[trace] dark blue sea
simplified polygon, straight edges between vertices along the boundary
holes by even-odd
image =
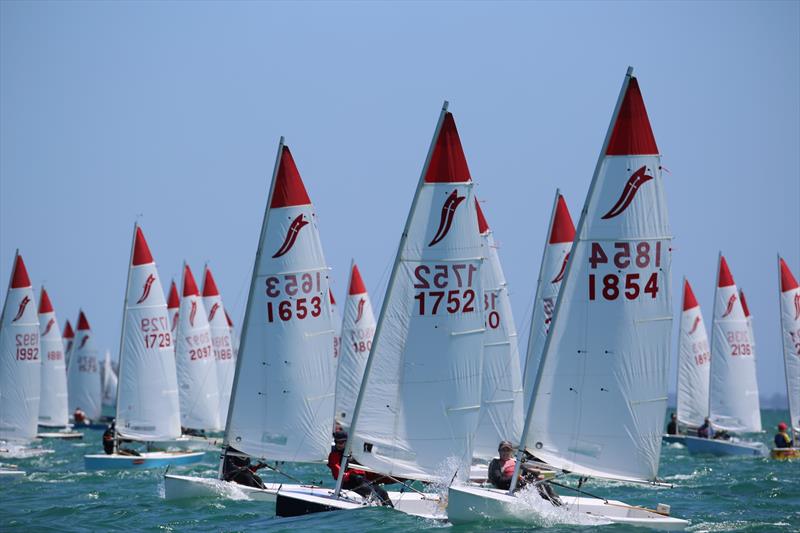
[[[381,508],[369,508],[357,511],[319,514],[291,519],[274,518],[274,504],[222,497],[197,501],[176,503],[164,501],[163,470],[84,472],[83,457],[84,453],[101,453],[101,431],[86,430],[84,441],[46,441],[42,445],[55,453],[27,459],[0,459],[0,463],[14,463],[29,474],[20,481],[0,484],[0,531],[232,531],[255,530],[284,531],[332,531],[349,533],[363,531],[412,531],[443,530],[455,533],[481,531],[515,532],[543,528],[553,531],[585,531],[589,529],[620,531],[632,529],[620,526],[580,527],[559,523],[557,517],[544,524],[532,525],[493,521],[460,527],[426,521]],[[653,507],[660,503],[670,504],[672,515],[690,520],[689,531],[800,532],[800,462],[779,462],[768,459],[695,457],[688,454],[681,446],[662,447],[660,477],[676,485],[671,489],[591,481],[583,486],[586,491],[632,504]],[[328,469],[321,465],[288,465],[287,470],[304,481],[333,484]],[[762,411],[762,422],[767,432],[756,437],[767,445],[771,442],[774,427],[788,416],[785,411]],[[214,477],[217,471],[218,454],[209,452],[202,464],[181,468],[180,472]],[[263,477],[279,480],[277,476],[267,474]]]

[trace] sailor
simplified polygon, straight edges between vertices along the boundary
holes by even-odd
[[[115,422],[112,422],[111,424],[102,435],[102,441],[105,454],[111,455],[114,454],[115,441],[116,437]],[[139,452],[131,449],[122,448],[121,446],[118,446],[117,453],[119,455],[140,456]],[[132,442],[130,441],[119,441],[122,442]]]
[[[667,434],[670,435],[676,435],[678,434],[677,427],[677,418],[676,413],[672,413],[671,415],[671,419],[667,427]]]
[[[787,432],[787,424],[783,422],[780,422],[777,427],[778,431],[774,438],[774,443],[776,448],[793,448],[793,440]]]
[[[230,447],[226,453],[223,465],[223,480],[255,488],[264,489],[265,486],[261,478],[255,473],[260,469],[266,467],[266,463],[260,462],[254,465],[251,464],[250,458],[234,448]]]
[[[353,491],[365,498],[374,497],[385,506],[394,507],[386,490],[381,487],[378,481],[381,477],[371,476],[362,470],[352,468],[348,468],[343,477],[342,488]],[[332,473],[334,479],[337,480],[339,475],[343,455],[348,436],[347,432],[338,428],[333,434],[334,444],[328,458],[328,466]],[[356,464],[354,460],[350,460],[351,463]],[[372,483],[368,478],[372,477]]]
[[[498,489],[506,490],[510,488],[511,482],[516,465],[516,460],[513,456],[513,447],[510,442],[505,440],[500,442],[498,447],[499,457],[492,460],[488,468],[488,479]],[[558,506],[562,505],[561,500],[550,484],[544,481],[540,471],[531,466],[523,464],[518,479],[516,490],[523,488],[532,482],[542,498],[548,500],[554,505]]]
[[[697,430],[697,436],[700,438],[704,438],[708,439],[710,438],[714,439],[714,430],[712,426],[708,417],[706,417],[703,424]]]
[[[89,425],[89,420],[87,419],[85,414],[80,407],[76,407],[73,413],[73,419],[75,425]]]

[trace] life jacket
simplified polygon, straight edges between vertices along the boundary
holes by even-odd
[[[786,432],[780,432],[775,435],[774,441],[777,448],[788,448],[792,446],[792,440]]]

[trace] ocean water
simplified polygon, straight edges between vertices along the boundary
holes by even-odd
[[[83,454],[101,452],[101,432],[87,430],[83,441],[47,441],[42,445],[55,453],[33,458],[0,459],[1,463],[14,463],[29,473],[24,480],[0,484],[0,531],[232,531],[255,530],[284,531],[376,531],[380,532],[444,530],[453,533],[488,531],[516,532],[545,527],[550,531],[623,531],[640,529],[617,526],[578,527],[565,525],[557,512],[539,525],[491,521],[456,527],[415,518],[382,508],[370,508],[349,512],[324,513],[289,519],[275,518],[274,504],[250,501],[234,490],[229,496],[177,503],[164,501],[163,470],[86,472],[83,467]],[[689,531],[724,531],[765,532],[800,531],[800,462],[779,462],[768,459],[695,457],[690,455],[680,446],[662,447],[660,477],[676,485],[671,489],[591,481],[583,486],[586,491],[635,505],[654,507],[659,503],[670,504],[672,515],[690,520]],[[325,465],[286,465],[286,471],[307,482],[334,484]],[[218,454],[208,452],[203,463],[172,471],[214,477],[217,470]],[[771,442],[774,427],[788,416],[785,411],[762,411],[762,423],[769,430],[756,438],[767,444]],[[278,476],[268,473],[262,477],[279,480]]]

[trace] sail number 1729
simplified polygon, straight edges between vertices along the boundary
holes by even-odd
[[[597,242],[591,242],[591,253],[589,259],[590,271],[597,269],[599,265],[607,264],[616,268],[618,272],[601,275],[590,273],[588,277],[588,291],[590,302],[599,298],[611,301],[615,300],[622,296],[629,300],[634,300],[642,296],[649,295],[652,299],[656,298],[659,290],[658,279],[658,270],[651,272],[640,272],[647,269],[659,269],[661,265],[661,241],[656,241],[653,246],[648,240],[639,242],[613,242],[613,251],[606,252],[601,243]],[[634,270],[634,272],[622,272],[625,270]]]

